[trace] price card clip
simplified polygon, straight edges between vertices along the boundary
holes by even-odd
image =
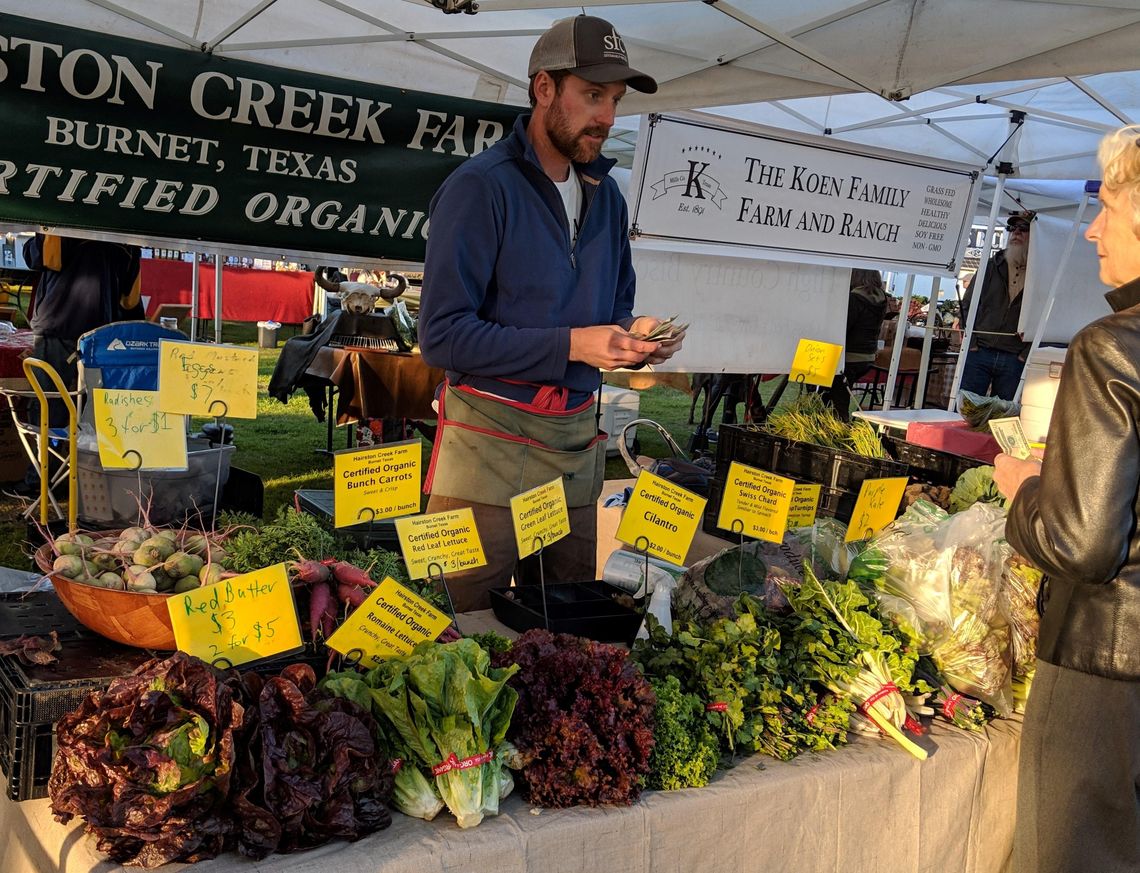
[[[743,520],[737,518],[732,521],[730,529],[732,533],[736,533],[739,535],[738,564],[738,593],[743,593],[742,565],[743,561],[744,533],[745,526]]]
[[[143,510],[142,511],[143,499],[143,486],[141,474],[143,463],[143,458],[140,452],[135,449],[127,449],[123,454],[124,460],[133,455],[137,462],[128,469],[136,474],[138,502],[138,508],[137,523],[140,527],[144,525]]]
[[[210,526],[211,531],[215,530],[218,511],[219,497],[222,478],[222,462],[226,436],[225,423],[229,408],[227,402],[221,399],[215,399],[209,403],[209,414],[214,415],[218,425],[219,437],[219,442],[215,480],[214,498]],[[216,405],[221,405],[221,413],[217,415],[214,411]]]
[[[648,537],[644,535],[639,535],[634,542],[634,549],[642,554],[644,560],[643,577],[648,585],[650,569],[649,553],[652,544]]]
[[[440,562],[434,561],[429,564],[427,569],[428,575],[428,581],[433,584],[438,584],[442,589],[447,599],[449,613],[453,623],[457,631],[459,630],[458,619],[453,600],[444,572],[443,566]]]
[[[361,648],[357,647],[353,647],[342,656],[343,661],[345,666],[351,668],[357,667],[363,659],[365,654]]]
[[[357,518],[359,519],[366,514],[368,515],[368,533],[370,539],[374,530],[374,525],[377,514],[375,508],[366,506],[358,510]]]
[[[544,562],[543,558],[544,544],[544,538],[540,535],[536,535],[532,541],[532,554],[537,560],[539,571],[540,585],[544,619],[544,626],[546,630],[550,629],[545,585]]]

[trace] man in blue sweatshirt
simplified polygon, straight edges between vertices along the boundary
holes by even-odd
[[[471,506],[489,565],[453,575],[450,581],[456,610],[487,608],[490,588],[538,580],[533,558],[519,563],[509,508],[510,497],[561,477],[570,509],[571,535],[542,549],[546,580],[588,580],[596,577],[596,505],[604,473],[605,437],[596,430],[600,371],[665,361],[681,348],[683,330],[656,342],[642,340],[661,322],[655,317],[633,315],[635,277],[631,264],[626,203],[608,172],[615,162],[599,155],[627,86],[649,94],[657,90],[654,79],[629,67],[624,44],[611,23],[585,15],[558,21],[536,42],[529,63],[531,114],[519,117],[510,136],[463,164],[447,180],[432,200],[419,329],[424,361],[448,371],[439,399],[440,426],[425,487],[431,494],[428,513]]]

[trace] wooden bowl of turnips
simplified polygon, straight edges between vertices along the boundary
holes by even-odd
[[[226,570],[222,535],[184,529],[160,529],[137,527],[116,531],[66,533],[40,547],[34,555],[36,564],[51,581],[62,603],[82,625],[118,643],[147,649],[174,650],[176,645],[167,604],[169,596],[218,581]]]

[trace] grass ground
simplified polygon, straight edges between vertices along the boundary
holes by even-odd
[[[234,420],[236,450],[231,463],[261,477],[265,487],[265,517],[271,518],[280,506],[291,502],[296,489],[332,489],[332,460],[320,451],[326,446],[326,424],[316,421],[304,392],[297,392],[285,405],[269,397],[266,390],[281,350],[260,349],[259,354],[259,388],[258,417],[253,420]],[[659,387],[640,392],[640,415],[661,423],[682,448],[686,449],[694,428],[687,421],[690,398],[684,393],[673,388]],[[25,501],[6,494],[0,494],[0,566],[33,569],[28,553],[26,524],[20,516]],[[257,346],[256,326],[227,322],[223,327],[223,342]],[[655,458],[672,454],[657,433],[639,428],[640,451]],[[624,478],[630,475],[619,456],[607,462],[607,478]],[[343,448],[347,439],[343,429],[338,429],[334,437],[334,448]],[[204,420],[194,420],[195,427]]]

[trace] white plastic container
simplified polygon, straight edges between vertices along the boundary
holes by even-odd
[[[1025,384],[1022,396],[1020,417],[1023,430],[1029,442],[1045,442],[1067,349],[1040,347],[1027,362]]]
[[[602,416],[600,426],[609,436],[606,446],[607,456],[619,454],[618,443],[621,432],[627,423],[639,417],[640,397],[638,392],[613,386],[602,385]],[[632,450],[635,434],[632,429],[627,435],[626,442],[627,448]]]

